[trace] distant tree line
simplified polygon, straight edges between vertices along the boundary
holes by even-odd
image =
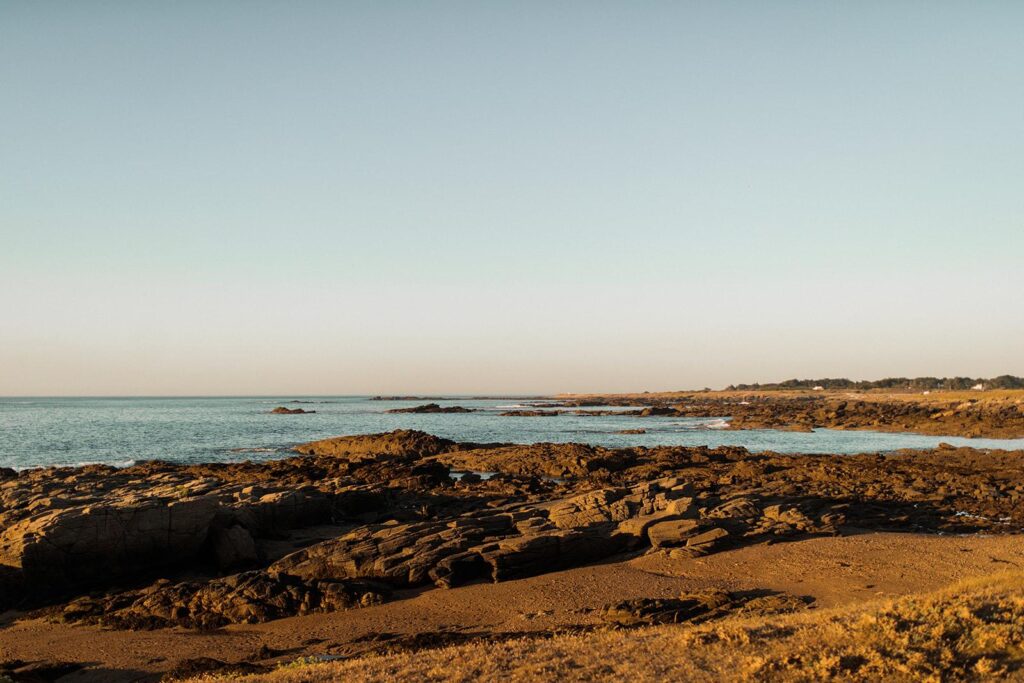
[[[792,379],[777,383],[759,384],[742,384],[730,385],[725,389],[731,391],[760,390],[813,389],[817,386],[827,390],[905,389],[912,390],[968,390],[980,385],[987,389],[1024,389],[1024,378],[1008,375],[1004,375],[989,379],[962,377],[945,378],[929,377],[907,378],[889,378],[873,381],[856,381],[844,378],[806,379]]]

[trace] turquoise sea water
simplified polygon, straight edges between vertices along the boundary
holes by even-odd
[[[1024,440],[973,439],[854,431],[820,430],[810,433],[763,430],[735,431],[723,429],[724,419],[610,416],[500,417],[501,411],[523,406],[522,399],[445,399],[436,403],[477,408],[480,412],[461,414],[386,414],[386,409],[415,406],[426,401],[373,401],[366,397],[306,397],[286,396],[230,398],[0,398],[0,466],[19,468],[87,463],[126,465],[134,461],[157,458],[180,462],[258,460],[283,457],[294,444],[335,435],[379,432],[402,428],[417,429],[455,440],[481,442],[579,442],[608,446],[645,445],[737,445],[760,451],[844,454],[933,447],[941,442],[985,448],[1023,449]],[[318,411],[307,415],[273,415],[268,412],[277,405]],[[647,434],[623,435],[616,431],[644,427]]]

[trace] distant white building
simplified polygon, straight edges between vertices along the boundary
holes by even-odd
[[[814,386],[813,389],[815,391],[824,391],[825,388],[823,386],[817,385],[819,386]]]
[[[982,391],[986,388],[985,387],[983,383],[980,383],[975,385],[971,388],[974,390]]]

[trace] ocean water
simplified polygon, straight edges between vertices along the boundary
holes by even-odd
[[[43,466],[103,463],[121,466],[149,458],[181,462],[261,460],[285,457],[294,444],[335,435],[382,432],[400,428],[417,429],[454,440],[480,442],[579,442],[605,446],[652,445],[741,445],[753,451],[844,454],[933,447],[942,442],[986,448],[1024,449],[1024,440],[973,439],[855,431],[818,430],[812,433],[765,430],[733,431],[725,429],[727,418],[691,418],[607,416],[501,417],[502,410],[529,407],[522,399],[477,399],[451,398],[434,402],[476,408],[479,412],[460,414],[387,414],[388,409],[414,406],[427,401],[375,401],[365,397],[281,397],[179,398],[0,398],[0,465],[20,469]],[[276,415],[269,412],[274,406],[300,407],[317,413],[301,415]],[[617,431],[643,427],[648,433],[624,435]]]

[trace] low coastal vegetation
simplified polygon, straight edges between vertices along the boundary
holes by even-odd
[[[732,429],[773,429],[807,431],[819,428],[895,432],[910,432],[933,435],[1002,438],[1024,438],[1024,389],[913,392],[893,390],[860,392],[824,389],[816,392],[813,387],[797,389],[775,385],[774,389],[756,388],[718,392],[665,392],[641,394],[569,395],[560,397],[558,405],[563,408],[592,408],[609,405],[636,407],[616,414],[640,417],[689,417],[714,418],[729,417],[728,427]],[[607,409],[573,411],[578,415],[608,414]],[[820,380],[807,380],[808,385]]]
[[[696,626],[658,626],[464,645],[322,663],[304,660],[258,676],[229,678],[254,683],[312,683],[342,680],[377,681],[685,680],[802,681],[836,680],[861,681],[981,681],[999,678],[1019,680],[1024,674],[1024,573],[1010,573],[962,582],[934,593],[844,608],[768,617],[733,617]],[[211,675],[200,680],[212,682],[230,679]]]
[[[852,380],[845,378],[803,379],[792,379],[776,383],[758,384],[760,383],[730,385],[725,391],[739,391],[758,390],[756,391],[813,389],[830,390],[855,390],[859,391],[880,390],[940,391],[963,391],[977,388],[987,390],[1024,389],[1024,378],[1011,375],[1002,375],[997,377],[987,379],[981,378],[958,377],[946,378],[928,377],[906,378],[886,378],[878,380]]]

